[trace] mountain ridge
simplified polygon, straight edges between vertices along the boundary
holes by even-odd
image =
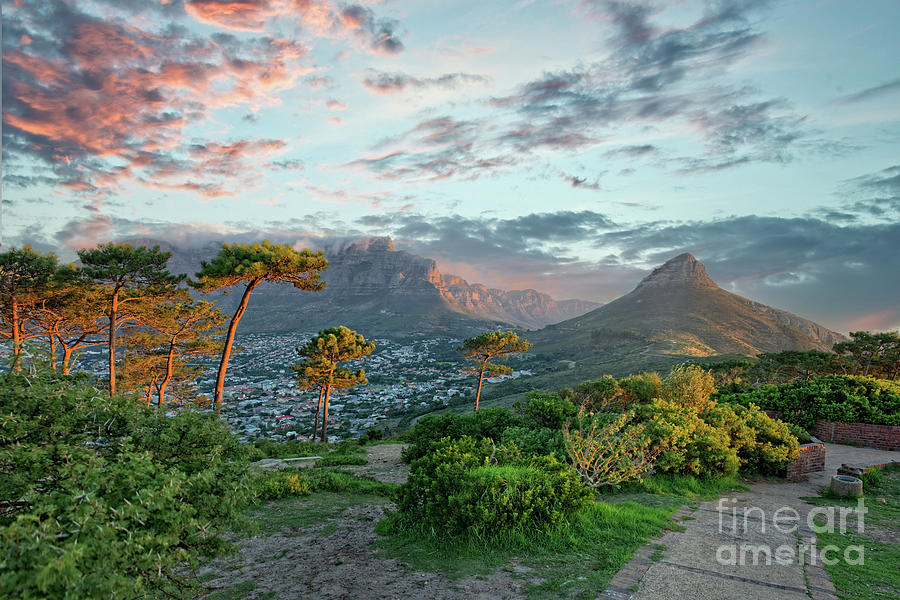
[[[433,259],[395,250],[390,237],[364,237],[329,241],[319,245],[329,260],[329,268],[321,276],[327,284],[323,292],[301,293],[289,286],[263,283],[258,289],[260,298],[254,298],[254,306],[261,304],[270,309],[265,312],[282,311],[284,318],[277,321],[251,308],[245,316],[247,330],[265,331],[291,326],[307,328],[326,326],[325,320],[317,317],[322,314],[334,315],[330,321],[337,319],[348,324],[363,324],[374,330],[390,329],[416,318],[420,319],[419,326],[425,329],[436,327],[440,330],[459,328],[467,332],[500,325],[535,329],[579,315],[597,307],[597,303],[579,300],[557,300],[537,290],[504,290],[475,283],[471,284],[461,277],[441,273]],[[147,238],[125,240],[134,245],[152,246],[158,244],[162,249],[174,253],[169,265],[171,272],[192,275],[200,268],[201,261],[210,261],[222,244],[211,242],[192,248],[181,248],[170,243]],[[234,303],[226,294],[215,298],[226,307]]]

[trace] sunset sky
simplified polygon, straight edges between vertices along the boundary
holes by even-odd
[[[224,239],[267,239],[306,246],[328,237],[391,235],[396,248],[435,258],[441,271],[507,290],[533,287],[556,297],[608,301],[630,290],[651,268],[684,251],[694,253],[721,287],[843,331],[900,329],[900,2],[720,0],[715,2],[386,0],[356,3],[325,0],[2,0],[3,90],[2,243],[56,251],[71,260],[74,249],[112,239],[152,237],[184,246]]]

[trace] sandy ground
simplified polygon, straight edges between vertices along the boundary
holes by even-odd
[[[435,599],[463,599],[500,600],[524,598],[522,588],[527,580],[523,578],[526,568],[513,566],[485,576],[452,579],[443,573],[411,571],[402,561],[377,555],[372,546],[378,537],[374,530],[375,524],[384,517],[384,505],[363,504],[349,508],[324,522],[304,529],[286,530],[267,536],[260,535],[239,541],[239,553],[227,559],[218,561],[198,572],[210,592],[231,588],[249,581],[254,581],[254,588],[243,597],[249,599]],[[374,445],[368,449],[369,464],[352,468],[356,473],[399,484],[406,480],[408,469],[400,460],[401,445]],[[302,509],[302,499],[298,499],[296,507]]]

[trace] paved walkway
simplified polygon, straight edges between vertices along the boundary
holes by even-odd
[[[601,598],[641,600],[810,600],[836,600],[835,590],[816,551],[816,536],[807,523],[809,511],[814,507],[799,498],[818,495],[842,464],[869,465],[900,461],[900,453],[826,443],[826,469],[810,475],[808,481],[802,483],[768,482],[754,483],[747,492],[730,492],[719,499],[680,509],[675,517],[686,529],[682,532],[670,532],[641,549],[612,580]],[[851,531],[856,527],[855,515],[849,515],[846,522]],[[665,547],[661,559],[657,550],[660,544]]]

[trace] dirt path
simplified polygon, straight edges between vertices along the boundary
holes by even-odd
[[[385,504],[358,504],[337,512],[312,525],[288,526],[273,535],[260,535],[238,542],[239,552],[228,559],[217,561],[198,573],[211,593],[230,591],[234,594],[226,597],[260,600],[310,598],[327,600],[348,599],[454,599],[509,600],[523,598],[522,588],[526,581],[514,568],[509,571],[501,569],[488,576],[453,579],[443,573],[410,571],[402,561],[378,555],[372,547],[378,536],[374,531],[375,524],[384,517]],[[400,483],[406,480],[408,469],[400,460],[401,444],[368,447],[368,465],[352,468],[356,472],[384,481]],[[311,501],[302,498],[280,505],[281,513],[309,510]]]

